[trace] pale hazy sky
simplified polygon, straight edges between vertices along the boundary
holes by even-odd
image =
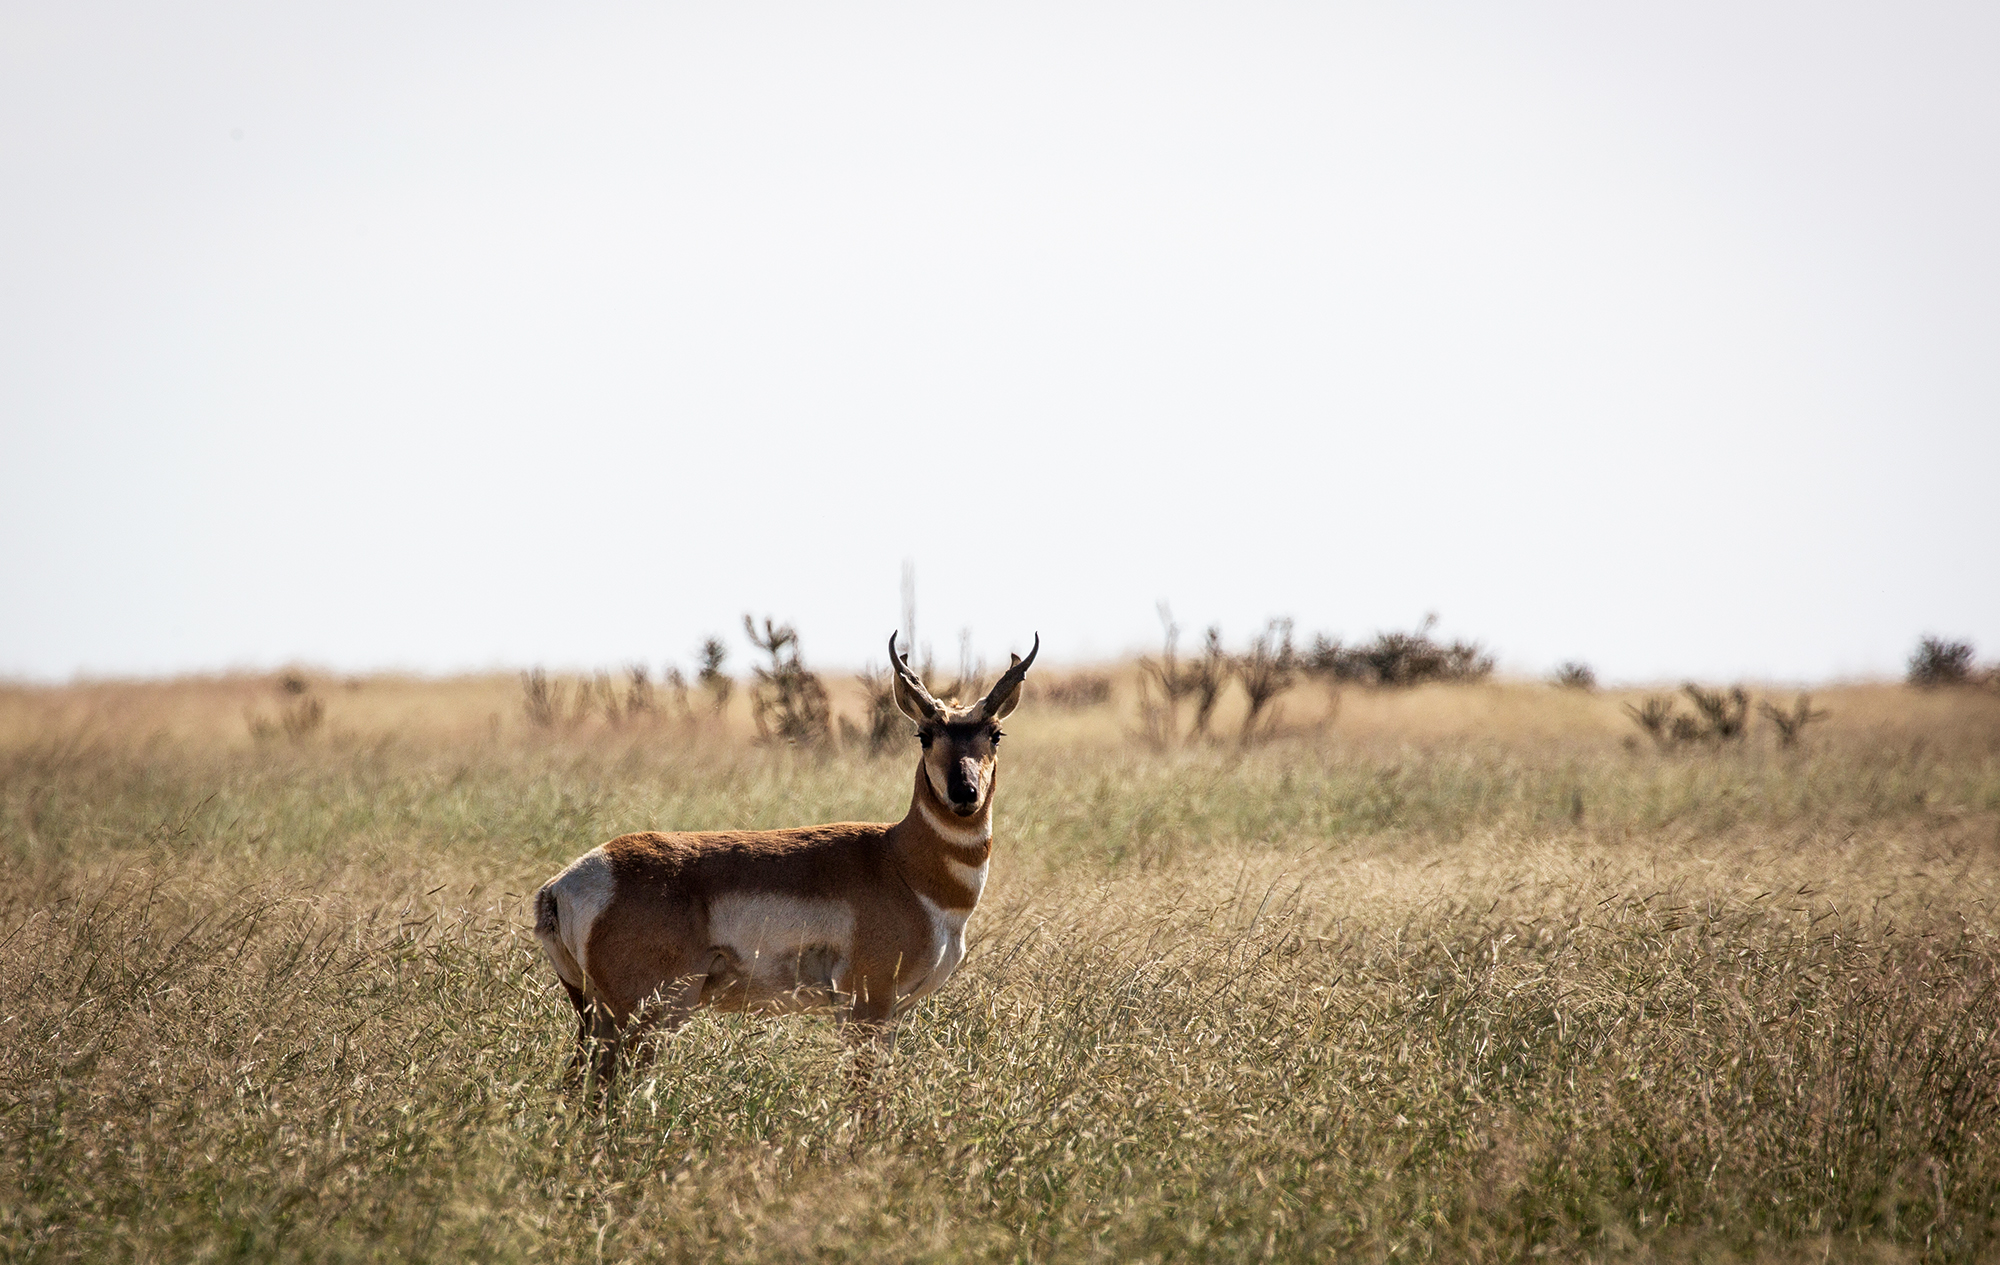
[[[880,660],[906,558],[916,563],[920,632],[951,658],[962,627],[989,658],[1039,632],[1056,662],[1153,644],[1158,601],[1239,641],[1272,614],[1352,638],[1442,612],[1442,631],[1481,638],[1521,673],[1579,656],[1613,679],[1893,673],[1925,630],[2000,646],[2000,7],[1984,3],[1064,4],[114,4],[0,1],[0,674],[38,678],[314,663],[345,670],[684,662],[704,632],[739,633],[745,610],[795,620],[815,661]]]

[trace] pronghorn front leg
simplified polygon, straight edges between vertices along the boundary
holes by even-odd
[[[856,997],[843,1017],[842,1033],[853,1053],[849,1079],[849,1096],[860,1123],[865,1128],[880,1117],[884,1108],[880,1095],[872,1091],[878,1064],[894,1050],[896,1023],[893,993],[891,989],[891,996],[878,1001],[864,993]]]

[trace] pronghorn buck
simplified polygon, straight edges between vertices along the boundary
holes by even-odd
[[[840,823],[781,830],[626,834],[578,858],[537,893],[535,931],[579,1015],[579,1044],[570,1077],[607,1087],[616,1071],[620,1045],[655,1027],[671,1031],[701,1007],[769,1012],[827,1008],[856,1039],[887,1035],[897,1017],[946,981],[964,957],[965,929],[987,879],[1000,721],[1014,710],[1040,642],[1012,663],[985,697],[969,708],[936,700],[897,650],[893,633],[889,641],[895,703],[915,724],[922,749],[908,813],[896,824]]]

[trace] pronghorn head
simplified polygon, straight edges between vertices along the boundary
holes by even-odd
[[[976,817],[987,805],[991,793],[1001,731],[998,723],[1015,709],[1020,699],[1023,680],[1039,649],[1038,634],[1028,657],[1011,656],[1011,664],[985,697],[969,707],[941,702],[931,695],[904,656],[898,654],[893,632],[889,644],[894,681],[893,692],[897,707],[917,725],[917,736],[925,751],[921,763],[934,794],[959,817]]]

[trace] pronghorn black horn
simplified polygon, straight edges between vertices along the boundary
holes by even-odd
[[[1029,655],[1024,659],[1017,659],[994,685],[980,705],[978,712],[981,716],[989,715],[1002,704],[1010,693],[1019,686],[1038,653],[1039,647],[1039,636],[1037,632]]]
[[[908,690],[924,705],[934,718],[943,712],[943,706],[927,689],[921,679],[909,666],[906,655],[899,655],[896,648],[896,634],[892,632],[889,641],[889,652],[892,668]]]

